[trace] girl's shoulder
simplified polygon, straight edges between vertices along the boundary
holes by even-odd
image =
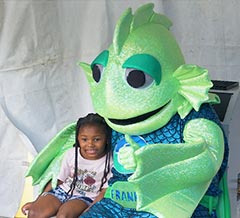
[[[69,148],[69,149],[65,151],[64,155],[65,157],[74,156],[75,154],[75,147],[73,147]]]

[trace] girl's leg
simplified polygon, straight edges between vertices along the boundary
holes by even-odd
[[[77,199],[72,199],[74,200],[70,200],[61,205],[56,216],[56,218],[75,218],[81,215],[83,212],[88,206],[84,201]]]
[[[57,212],[60,207],[62,203],[59,200],[59,199],[54,196],[50,194],[46,194],[48,195],[43,195],[38,197],[38,199],[34,202],[33,203],[29,211],[28,212],[28,218],[48,218],[57,214]]]

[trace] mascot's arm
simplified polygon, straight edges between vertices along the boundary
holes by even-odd
[[[61,162],[64,155],[65,151],[72,147],[75,142],[75,133],[76,123],[72,123],[67,126],[58,133],[40,152],[35,158],[29,167],[26,173],[26,177],[31,176],[33,180],[33,185],[35,185],[39,184],[39,191],[41,192],[49,181],[52,180],[52,187],[56,187],[57,183],[57,176],[60,170]]]
[[[127,140],[131,145],[134,152],[130,151],[129,147],[125,147],[120,150],[120,161],[126,169],[136,166],[135,171],[129,179],[129,182],[135,185],[138,196],[138,203],[137,207],[139,210],[143,210],[158,214],[158,211],[163,210],[159,208],[160,202],[165,202],[163,205],[177,198],[181,199],[182,202],[186,201],[186,208],[191,204],[197,205],[201,198],[204,194],[209,185],[211,180],[217,172],[222,162],[224,150],[224,138],[221,128],[213,122],[205,119],[196,119],[188,122],[184,130],[184,143],[174,144],[154,144],[145,146],[140,148],[128,136]],[[129,157],[132,152],[133,157]]]
[[[209,162],[211,160],[212,165],[211,169],[214,171],[217,171],[221,164],[223,156],[224,148],[224,141],[223,134],[221,129],[218,125],[211,121],[204,119],[196,119],[189,121],[185,127],[183,134],[185,143],[173,144],[152,144],[147,146],[141,147],[132,140],[130,136],[126,135],[126,140],[130,143],[131,147],[124,147],[120,149],[119,156],[119,161],[123,164],[125,169],[133,169],[133,166],[136,166],[136,170],[130,179],[136,179],[142,175],[151,172],[155,170],[166,166],[193,158],[201,157],[203,154],[207,154]],[[141,164],[145,159],[149,159],[149,163],[147,165]],[[128,156],[132,154],[132,157]]]

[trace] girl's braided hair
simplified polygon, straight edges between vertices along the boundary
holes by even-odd
[[[80,129],[86,125],[87,125],[91,124],[100,126],[104,131],[107,137],[105,149],[106,158],[105,161],[105,165],[102,179],[101,180],[101,185],[99,189],[99,191],[101,191],[103,186],[107,181],[107,176],[111,169],[110,161],[111,159],[111,137],[112,131],[110,127],[107,124],[103,117],[95,113],[90,113],[86,116],[81,118],[77,121],[75,139],[75,144],[73,145],[75,148],[75,160],[74,177],[69,189],[68,194],[71,193],[70,198],[73,194],[73,191],[75,188],[77,180],[78,164],[78,154],[80,145],[78,140],[78,136]]]

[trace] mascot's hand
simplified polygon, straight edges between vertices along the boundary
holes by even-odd
[[[56,187],[57,183],[57,177],[59,173],[61,165],[61,162],[63,158],[64,154],[68,149],[72,148],[75,141],[75,136],[76,122],[70,124],[61,130],[39,153],[32,162],[27,171],[26,176],[32,176],[33,185],[39,185],[39,192],[41,193],[46,185],[51,179],[52,188]]]
[[[118,159],[119,157],[119,163],[124,166],[125,169],[128,170],[135,170],[136,168],[136,162],[134,152],[136,151],[131,147],[124,147],[119,150],[119,154]]]
[[[123,147],[119,150],[119,154],[118,159],[119,157],[119,163],[124,166],[125,169],[130,170],[135,170],[137,165],[135,157],[135,151],[138,150],[139,146],[129,135],[125,135],[125,138],[127,142],[128,142],[130,146],[127,146]]]
[[[43,191],[46,185],[50,180],[51,182],[52,189],[53,187],[54,189],[57,185],[58,179],[58,175],[60,171],[61,164],[62,158],[63,160],[64,153],[62,153],[62,154],[55,157],[49,165],[49,166],[42,175],[39,181],[39,190],[40,192]]]

